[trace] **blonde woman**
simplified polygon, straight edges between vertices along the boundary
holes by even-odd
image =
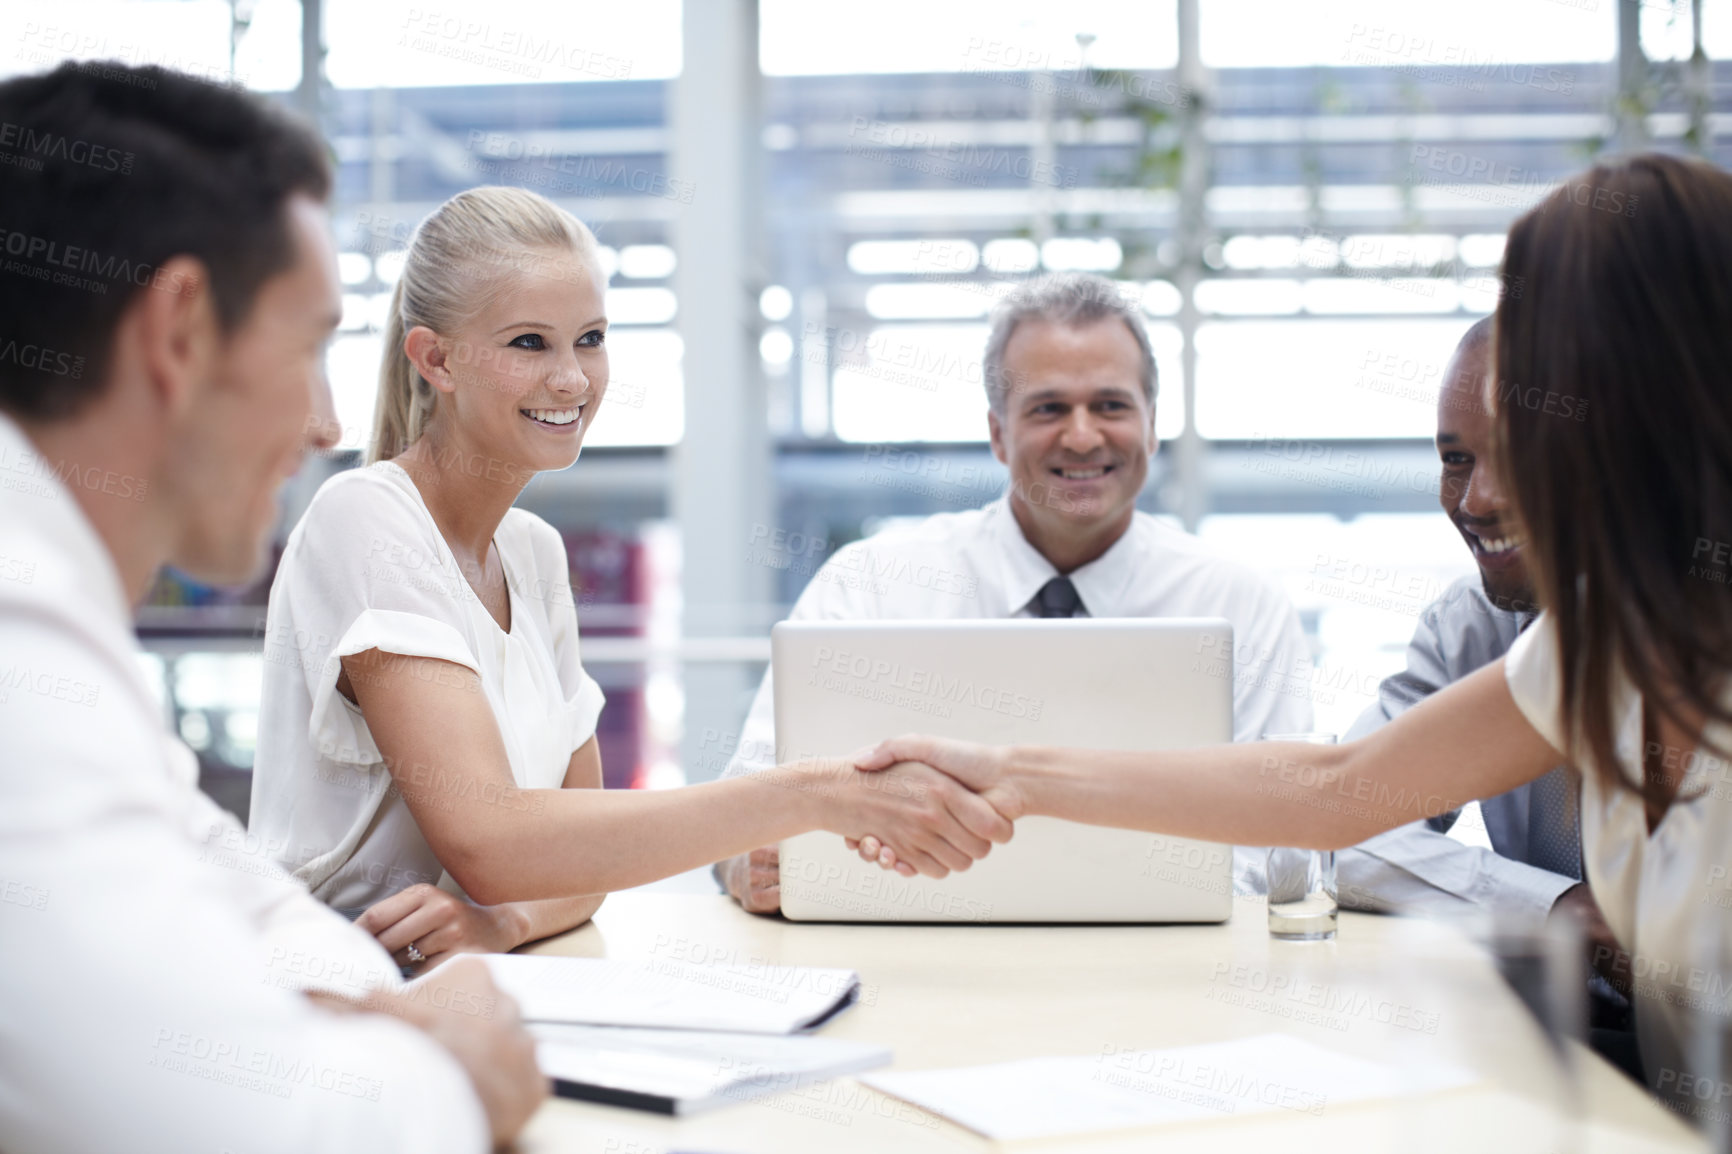
[[[604,793],[595,729],[604,696],[580,664],[578,628],[562,542],[551,526],[512,504],[536,472],[571,467],[605,396],[609,374],[603,276],[590,230],[544,198],[518,188],[469,189],[441,206],[415,232],[391,303],[369,466],[334,477],[321,488],[289,539],[269,598],[264,689],[250,828],[261,845],[329,904],[358,918],[408,968],[434,964],[455,951],[500,951],[584,922],[609,891],[677,873],[816,827],[856,837],[868,828],[892,838],[909,864],[933,877],[964,867],[1009,835],[1009,824],[977,797],[924,767],[889,788],[842,765],[798,765],[776,774],[671,791]]]

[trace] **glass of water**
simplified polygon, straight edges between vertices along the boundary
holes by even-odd
[[[1336,937],[1338,916],[1335,852],[1283,847],[1269,848],[1266,868],[1269,930],[1275,939],[1302,941],[1332,940]],[[1336,744],[1337,736],[1329,733],[1265,733],[1262,740],[1327,745]],[[1294,789],[1309,788],[1304,766],[1293,766]],[[1285,772],[1277,772],[1272,788],[1281,788]]]

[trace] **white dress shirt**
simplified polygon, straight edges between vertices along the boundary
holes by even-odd
[[[1195,537],[1138,511],[1126,532],[1100,558],[1067,574],[1081,599],[1080,615],[1099,617],[1224,617],[1233,626],[1234,739],[1251,742],[1267,732],[1301,732],[1311,729],[1311,659],[1300,623],[1285,593],[1242,566],[1209,553]],[[1009,618],[1035,616],[1031,602],[1058,570],[1025,538],[1005,499],[980,509],[932,516],[914,525],[890,529],[844,547],[822,565],[792,608],[789,620]],[[775,763],[773,676],[767,669],[725,774],[756,771]],[[1262,851],[1243,848],[1235,856],[1236,887],[1242,892],[1262,891]]]
[[[1536,925],[1544,921],[1559,897],[1581,879],[1531,864],[1538,855],[1531,836],[1541,817],[1574,824],[1573,814],[1542,814],[1536,804],[1535,782],[1478,803],[1494,852],[1462,844],[1439,830],[1449,823],[1418,821],[1377,836],[1338,856],[1339,893],[1344,907],[1429,915],[1458,913],[1471,907],[1489,908]],[[1506,654],[1532,616],[1498,609],[1486,597],[1477,574],[1460,579],[1423,612],[1409,646],[1405,670],[1382,681],[1378,698],[1347,731],[1346,740],[1364,737],[1435,692]]]
[[[497,723],[515,784],[524,789],[560,788],[573,752],[591,739],[605,698],[579,661],[577,620],[563,541],[551,526],[525,509],[509,509],[493,540],[510,591],[510,630],[503,630],[476,596],[409,475],[390,461],[332,476],[319,490],[287,542],[270,595],[264,648],[265,670],[249,828],[319,897],[339,909],[356,911],[420,881],[461,892],[440,866],[385,765],[360,710],[335,689],[342,657],[376,648],[390,654],[441,659],[474,670]],[[408,781],[435,805],[471,806],[482,802],[450,786],[437,767],[407,767]]]
[[[489,1145],[485,1116],[461,1067],[437,1044],[404,1023],[378,1015],[337,1016],[312,1006],[299,991],[319,987],[350,994],[399,984],[396,967],[376,941],[321,905],[259,851],[259,843],[197,790],[193,754],[163,730],[158,703],[142,671],[122,583],[111,557],[76,503],[10,420],[0,415],[0,460],[38,462],[29,485],[0,486],[0,781],[0,1143],[7,1154],[78,1151],[479,1152]]]
[[[1732,776],[1725,761],[1708,755],[1686,758],[1678,751],[1667,771],[1684,775],[1676,798],[1650,836],[1641,793],[1644,739],[1641,695],[1621,673],[1614,682],[1611,708],[1616,764],[1612,769],[1634,788],[1609,789],[1591,763],[1582,763],[1581,817],[1583,856],[1590,885],[1609,928],[1631,956],[1636,1030],[1645,1073],[1654,1091],[1685,1112],[1725,1106],[1711,1098],[1712,1087],[1727,1081],[1729,1071],[1703,1069],[1695,1028],[1708,1021],[1724,1031],[1711,1009],[1723,1013],[1732,976],[1732,875],[1732,808],[1725,804]],[[1565,749],[1555,623],[1547,612],[1517,639],[1505,659],[1505,677],[1518,708],[1539,733],[1556,748]],[[1705,740],[1723,750],[1732,744],[1732,733],[1723,725],[1709,725]],[[1724,1054],[1723,1042],[1716,1036],[1712,1052]],[[1707,1101],[1696,1077],[1707,1077]]]

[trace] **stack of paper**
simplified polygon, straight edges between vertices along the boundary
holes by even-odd
[[[1119,1050],[1095,1056],[1040,1058],[970,1068],[875,1074],[860,1080],[997,1140],[1014,1140],[1287,1110],[1316,1115],[1335,1104],[1429,1092],[1470,1084],[1475,1077],[1456,1066],[1395,1069],[1321,1047],[1290,1035],[1268,1034],[1233,1041],[1163,1050]]]
[[[517,1001],[525,1021],[784,1035],[813,1027],[852,1003],[859,991],[859,975],[851,970],[761,965],[702,966],[674,960],[647,961],[495,954],[483,956],[496,984]]]
[[[879,1046],[807,1036],[779,1037],[766,1035],[533,1024],[539,1066],[561,1096],[672,1114],[687,1114],[772,1093],[797,1090],[824,1079],[885,1065],[891,1060],[890,1050]]]

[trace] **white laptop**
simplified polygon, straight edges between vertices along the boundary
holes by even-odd
[[[998,619],[947,621],[782,622],[772,630],[777,760],[782,763],[810,756],[844,756],[889,737],[913,731],[989,743],[1029,743],[1125,750],[1157,750],[1220,744],[1232,741],[1232,630],[1227,621],[1214,619]],[[895,922],[1221,922],[1232,909],[1232,852],[1229,846],[1031,817],[1018,821],[1014,838],[971,867],[946,879],[908,878],[863,861],[834,833],[815,832],[788,839],[780,847],[782,913],[793,920]]]

